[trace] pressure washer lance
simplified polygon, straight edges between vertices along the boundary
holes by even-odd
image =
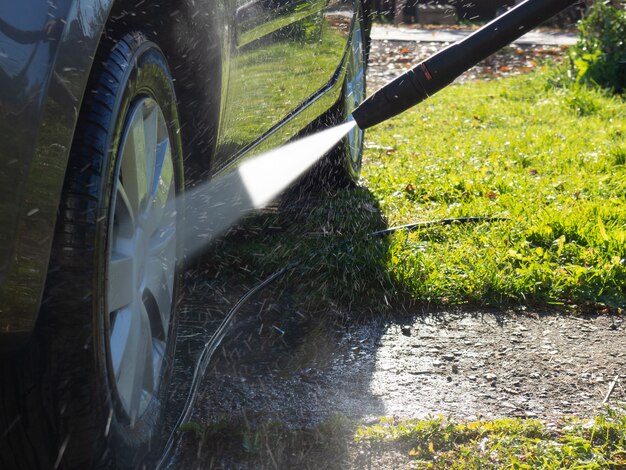
[[[366,129],[397,115],[428,98],[451,83],[460,75],[481,61],[566,8],[580,2],[577,0],[526,0],[464,39],[453,44],[430,57],[388,83],[379,89],[354,110],[352,116],[361,129]]]

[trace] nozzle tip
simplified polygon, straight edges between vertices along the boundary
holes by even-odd
[[[360,129],[365,129],[371,127],[399,114],[414,105],[426,99],[428,96],[416,77],[416,68],[406,72],[382,87],[364,101],[353,111],[352,115]]]

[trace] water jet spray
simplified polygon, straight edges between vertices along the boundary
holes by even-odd
[[[215,238],[237,223],[241,219],[254,210],[264,208],[292,183],[316,163],[356,125],[351,121],[290,143],[276,149],[248,159],[232,171],[187,190],[177,203],[185,205],[185,217],[189,222],[185,228],[185,238],[184,243],[187,255],[191,256],[199,252]],[[168,211],[176,213],[173,205]]]
[[[566,8],[579,2],[579,0],[526,0],[462,40],[455,43],[426,59],[382,87],[367,99],[353,112],[352,116],[361,129],[366,129],[393,117],[421,102],[453,82],[456,78],[476,64],[523,35]]]

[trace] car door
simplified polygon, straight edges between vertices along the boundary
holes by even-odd
[[[222,120],[218,143],[217,167],[222,166],[243,153],[261,137],[269,132],[327,83],[337,70],[346,47],[347,35],[336,33],[336,14],[329,14],[336,9],[326,0],[236,0],[233,6],[233,27],[227,85],[226,102],[222,104]],[[345,18],[345,2],[342,9]],[[349,24],[349,12],[346,17]]]

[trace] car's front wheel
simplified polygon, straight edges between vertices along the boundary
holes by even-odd
[[[20,425],[23,438],[15,438],[14,452],[29,452],[28,444],[42,452],[28,467],[83,468],[138,468],[158,433],[175,345],[176,310],[181,259],[181,210],[178,196],[183,186],[181,135],[172,77],[161,49],[141,33],[132,33],[110,43],[96,60],[81,109],[61,199],[45,296],[38,328],[30,346],[37,377],[36,389],[41,401],[42,415],[33,417],[33,408],[25,402]]]

